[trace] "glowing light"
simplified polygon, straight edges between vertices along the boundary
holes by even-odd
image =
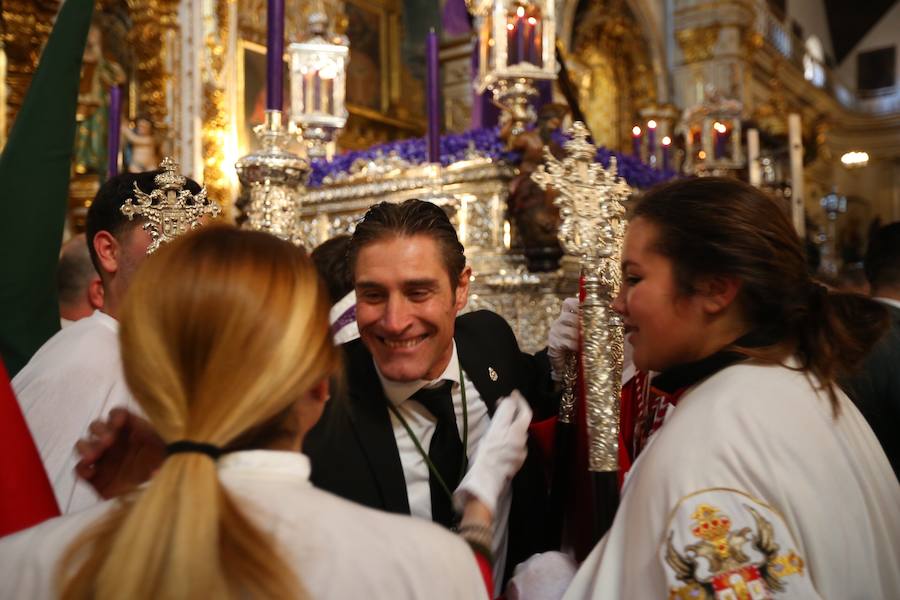
[[[641,129],[639,126],[635,125],[632,130],[632,134],[636,137],[641,135]]]
[[[506,249],[510,249],[511,245],[511,235],[510,222],[505,219],[503,229],[503,244]]]
[[[670,145],[672,141],[670,137],[669,136],[665,136],[662,138],[662,142],[661,142],[663,146],[668,146]]]
[[[519,6],[516,11],[517,16],[521,18],[522,17],[524,17],[525,13],[525,9],[523,6]]]
[[[852,151],[846,153],[841,156],[841,161],[845,166],[850,168],[857,167],[862,167],[867,165],[869,158],[868,152],[860,151]]]
[[[649,120],[647,124],[647,127],[650,129],[655,129],[657,126],[657,122],[654,120]]]
[[[705,160],[706,156],[706,152],[702,150],[698,152],[698,158],[701,160]]]
[[[534,26],[537,24],[537,20],[534,16],[530,17],[527,20],[530,25]]]
[[[510,31],[512,31],[514,28],[514,24],[512,23],[507,23],[507,24],[506,28]]]
[[[713,127],[716,131],[720,133],[724,133],[727,131],[727,127],[722,123],[718,121],[714,123]]]

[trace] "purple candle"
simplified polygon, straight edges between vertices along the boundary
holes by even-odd
[[[322,92],[321,88],[322,84],[321,74],[318,70],[313,73],[313,110],[316,112],[322,112]]]
[[[519,62],[526,61],[527,59],[525,41],[525,32],[524,30],[526,26],[524,18],[524,9],[520,6],[517,10],[517,15],[515,27],[515,36],[517,48],[517,57]]]
[[[543,69],[544,63],[543,59],[542,40],[542,23],[539,21],[535,27],[536,34],[535,32],[535,64]]]
[[[426,58],[427,70],[426,77],[427,99],[427,121],[428,125],[427,134],[428,158],[430,163],[440,163],[440,112],[439,73],[438,40],[433,28],[428,32],[426,47]]]
[[[724,158],[726,154],[727,129],[725,125],[719,122],[715,122],[713,126],[714,132],[713,131],[714,139],[714,159]]]
[[[655,141],[655,134],[657,125],[656,121],[651,119],[647,124],[648,131],[647,132],[647,137],[648,155],[653,156],[655,153],[656,148]]]
[[[108,131],[107,148],[108,146],[108,160],[107,177],[113,177],[118,175],[118,166],[119,148],[121,132],[120,133],[121,89],[117,86],[112,86],[109,91],[108,121],[107,125]]]
[[[662,138],[662,169],[664,172],[669,171],[670,167],[670,151],[671,139],[668,135]]]
[[[324,92],[323,90],[324,104],[321,110],[327,114],[331,114],[333,111],[333,97],[334,93],[333,88],[333,78],[323,79]]]
[[[516,55],[517,49],[517,44],[515,43],[516,37],[516,28],[513,22],[507,22],[507,66],[512,66],[518,62],[518,56]]]
[[[534,17],[530,17],[525,21],[526,35],[526,61],[532,64],[537,64],[537,55],[535,46],[536,24],[536,20]]]
[[[639,126],[635,125],[632,130],[633,138],[632,142],[633,144],[633,155],[638,158],[640,158],[641,152],[641,129]]]
[[[267,15],[267,99],[266,106],[267,110],[283,110],[283,70],[285,9],[284,0],[268,0]]]

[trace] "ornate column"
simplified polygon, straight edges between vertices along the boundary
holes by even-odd
[[[203,38],[203,7],[201,2],[184,2],[180,4],[179,17],[181,28],[181,44],[180,51],[182,58],[177,76],[179,84],[178,112],[174,116],[175,129],[173,135],[178,147],[178,154],[183,172],[198,181],[203,179],[202,128],[200,116],[202,110]]]

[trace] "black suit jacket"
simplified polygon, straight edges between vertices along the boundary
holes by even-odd
[[[900,478],[900,436],[897,431],[897,425],[900,421],[900,310],[892,306],[887,306],[890,317],[890,329],[872,349],[858,372],[843,381],[842,385],[866,419],[885,451],[898,478]]]
[[[343,497],[374,508],[405,514],[410,513],[404,476],[389,414],[388,404],[370,354],[359,339],[344,345],[346,361],[347,390],[329,402],[320,421],[304,440],[304,451],[312,460],[312,484]],[[501,317],[488,311],[478,311],[457,317],[454,336],[460,361],[465,375],[472,381],[492,416],[498,399],[518,389],[532,405],[536,420],[557,414],[558,400],[550,376],[550,367],[545,352],[532,356],[521,352],[511,328]],[[514,479],[506,573],[533,553],[548,550],[554,538],[548,517],[548,488],[542,468],[529,441],[529,459]],[[491,379],[489,369],[497,373],[497,381]]]

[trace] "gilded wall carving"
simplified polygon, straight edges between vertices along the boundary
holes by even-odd
[[[597,0],[581,4],[575,21],[570,69],[579,89],[579,99],[591,130],[599,144],[624,150],[629,148],[631,128],[640,108],[657,103],[658,93],[651,64],[651,54],[641,28],[624,0]]]
[[[7,62],[6,83],[8,92],[5,110],[7,111],[6,127],[11,127],[16,114],[21,106],[40,56],[41,51],[52,29],[54,19],[60,5],[60,0],[5,0],[0,11],[0,22],[2,22],[2,42]]]
[[[136,53],[135,70],[135,78],[137,85],[137,99],[139,110],[150,117],[157,128],[167,137],[171,123],[170,104],[173,100],[173,74],[177,72],[176,64],[179,27],[177,19],[178,0],[131,0],[130,5],[132,20],[132,26],[128,39]]]
[[[177,71],[179,28],[176,16],[179,0],[96,0],[92,24],[95,45],[93,50],[102,49],[102,56],[92,56],[118,75],[112,79],[124,84],[127,102],[122,108],[123,118],[146,115],[153,121],[156,136],[164,151],[171,151],[170,139],[176,84],[172,74]],[[6,0],[2,6],[2,38],[7,60],[6,82],[8,93],[6,100],[7,124],[11,125],[23,101],[44,45],[52,29],[60,4],[59,0]],[[102,157],[89,164],[80,162],[70,186],[71,222],[75,231],[83,219],[86,201],[90,200],[100,183],[100,173],[105,172],[105,165],[98,162]],[[102,110],[106,102],[106,88],[99,96],[93,94],[94,104],[81,102],[88,99],[84,79],[79,94],[79,118],[85,118],[85,109]],[[104,119],[102,138],[107,126],[118,127],[118,123],[106,124]],[[91,73],[82,73],[88,79]]]
[[[683,55],[683,61],[686,63],[693,63],[711,59],[714,55],[715,45],[718,40],[721,27],[717,25],[708,26],[676,31],[675,36]]]

